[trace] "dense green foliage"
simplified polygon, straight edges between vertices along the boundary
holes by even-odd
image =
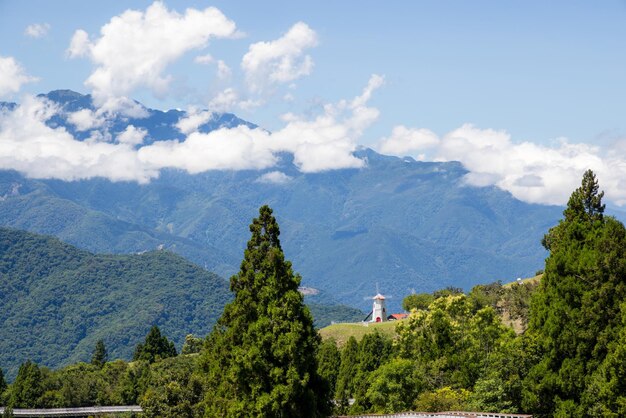
[[[133,357],[133,361],[138,361],[142,360],[151,363],[163,359],[176,356],[177,352],[174,344],[172,341],[168,340],[166,336],[162,335],[158,326],[154,325],[150,330],[143,343],[137,344]]]
[[[336,407],[337,412],[344,414],[346,413],[349,407],[349,400],[352,398],[355,391],[356,380],[355,378],[358,366],[358,343],[354,337],[350,337],[342,351],[341,356],[341,363],[337,377],[335,397]]]
[[[203,392],[198,377],[194,373],[198,368],[198,356],[178,356],[149,364],[144,361],[129,363],[119,360],[105,363],[102,367],[85,363],[79,363],[55,370],[51,370],[28,361],[21,366],[17,377],[0,399],[0,404],[12,406],[14,408],[38,408],[81,407],[99,405],[119,405],[142,404],[148,417],[192,417],[191,413],[182,413],[191,409],[190,403],[196,406]]]
[[[250,227],[251,237],[247,245],[239,274],[231,277],[230,286],[235,296],[233,301],[228,304],[208,340],[208,346],[212,348],[203,354],[204,366],[209,390],[204,400],[205,416],[237,417],[243,416],[276,417],[325,417],[329,411],[328,385],[318,374],[316,356],[320,338],[314,328],[311,315],[303,303],[303,296],[298,290],[301,278],[294,274],[290,262],[285,260],[279,238],[280,230],[269,206],[262,206],[259,211],[259,217],[254,219]]]
[[[188,354],[195,354],[200,352],[203,346],[204,340],[200,338],[196,337],[192,334],[190,334],[185,337],[185,341],[182,348],[181,353],[185,355]]]
[[[407,296],[403,299],[402,303],[402,307],[405,311],[409,312],[414,309],[422,310],[427,309],[430,304],[434,300],[434,296],[429,293],[423,293],[415,294],[415,293]]]
[[[335,341],[331,339],[328,339],[323,341],[319,348],[317,356],[318,368],[318,373],[323,380],[327,382],[328,386],[328,390],[330,394],[334,394],[336,389],[337,380],[341,363],[341,355]]]

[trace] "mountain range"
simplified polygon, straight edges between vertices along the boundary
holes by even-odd
[[[474,284],[531,275],[542,267],[546,253],[540,243],[541,237],[561,216],[562,207],[528,204],[495,187],[471,187],[465,183],[466,170],[459,162],[421,162],[408,157],[383,156],[371,149],[361,148],[354,154],[366,162],[365,168],[333,170],[317,173],[303,173],[294,165],[292,154],[281,154],[276,166],[266,170],[214,171],[192,174],[179,170],[162,170],[160,176],[149,183],[115,182],[100,178],[76,181],[33,179],[14,171],[0,171],[0,225],[52,235],[91,252],[137,253],[164,247],[224,277],[236,272],[249,235],[248,225],[261,205],[268,204],[273,208],[281,228],[281,239],[286,256],[303,278],[303,285],[322,290],[336,300],[367,311],[370,302],[363,299],[378,291],[391,296],[391,309],[398,309],[403,296],[411,292],[430,291],[448,286],[468,289]],[[110,116],[105,125],[107,130],[121,132],[129,123],[147,130],[146,142],[185,138],[175,125],[187,112],[177,110],[163,111],[147,109],[148,117],[136,118]],[[61,89],[41,96],[57,104],[60,110],[46,122],[51,126],[63,127],[79,139],[90,137],[91,131],[77,131],[67,117],[68,112],[94,108],[90,96]],[[198,129],[203,132],[245,124],[252,128],[257,126],[233,115],[216,113]],[[282,174],[273,181],[266,174],[277,171]],[[0,106],[10,109],[16,105],[5,103]]]

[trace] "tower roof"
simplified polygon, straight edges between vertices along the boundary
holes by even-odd
[[[379,294],[375,294],[377,295],[373,297],[373,300],[385,300],[385,298],[382,294],[378,293]]]

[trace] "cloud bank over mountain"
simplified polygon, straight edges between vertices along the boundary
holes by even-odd
[[[278,153],[291,153],[298,170],[306,173],[368,166],[366,160],[355,157],[354,152],[360,145],[376,143],[381,153],[434,161],[459,161],[469,170],[464,182],[469,186],[496,186],[527,202],[563,205],[585,169],[596,171],[609,200],[620,206],[626,203],[626,148],[620,139],[606,146],[595,146],[559,138],[547,144],[515,140],[505,131],[479,127],[467,123],[442,135],[424,127],[397,126],[386,136],[377,140],[366,131],[379,119],[380,111],[370,104],[373,92],[384,84],[383,76],[373,75],[361,94],[353,99],[324,104],[319,112],[304,117],[293,112],[281,115],[282,124],[271,133],[263,129],[240,126],[199,133],[198,128],[216,112],[251,111],[277,98],[288,104],[294,101],[295,82],[311,74],[315,65],[311,51],[320,45],[319,34],[305,22],[298,21],[274,39],[250,41],[238,65],[229,64],[208,48],[213,41],[247,37],[235,22],[215,7],[201,9],[189,8],[181,12],[168,8],[164,2],[156,1],[143,10],[127,10],[109,19],[96,33],[75,29],[66,52],[69,58],[85,58],[94,66],[84,83],[91,92],[95,107],[66,112],[46,100],[25,95],[17,108],[4,108],[0,114],[0,168],[17,170],[31,177],[71,180],[102,177],[115,181],[149,182],[164,168],[180,169],[192,173],[214,170],[264,169],[274,167]],[[116,132],[108,130],[114,117],[145,118],[149,110],[130,98],[135,92],[147,90],[157,98],[175,94],[169,68],[192,52],[192,66],[214,66],[214,81],[219,87],[203,106],[191,107],[176,124],[184,139],[176,138],[144,144],[146,131],[131,124]],[[36,81],[13,56],[0,56],[0,98],[14,97],[24,84]],[[49,37],[50,23],[28,25],[24,34],[31,38]],[[89,138],[76,139],[67,129],[49,122],[59,116],[80,132],[90,132]],[[265,180],[279,184],[284,178],[276,176]]]
[[[608,198],[618,205],[626,205],[626,184],[623,180],[626,175],[626,154],[617,147],[605,148],[579,143],[573,143],[564,138],[560,138],[550,145],[539,145],[528,141],[514,142],[507,131],[488,129],[481,129],[470,124],[465,124],[440,137],[428,129],[411,129],[401,126],[395,128],[390,136],[380,140],[378,149],[383,153],[397,155],[409,155],[421,160],[448,161],[460,161],[470,172],[466,177],[467,184],[475,186],[485,186],[494,185],[510,192],[519,199],[527,202],[549,204],[564,204],[571,193],[579,184],[582,173],[589,168],[596,172]]]
[[[184,140],[161,140],[142,146],[146,131],[129,124],[123,132],[114,133],[107,130],[108,119],[116,115],[109,111],[83,109],[67,113],[57,104],[42,97],[25,96],[22,103],[13,109],[5,108],[0,114],[0,168],[16,170],[32,178],[54,178],[68,181],[101,177],[114,181],[134,181],[145,183],[158,176],[161,169],[168,168],[181,169],[193,174],[211,170],[265,169],[277,164],[276,154],[286,152],[293,154],[295,165],[303,172],[316,172],[335,169],[364,167],[365,162],[354,155],[360,136],[378,117],[378,110],[366,106],[372,92],[382,84],[382,77],[373,75],[361,94],[351,101],[343,100],[337,103],[326,105],[322,113],[311,119],[291,114],[286,115],[284,127],[271,133],[263,129],[244,126],[217,129],[210,132],[199,132],[198,128],[213,115],[203,110],[178,119],[176,126],[185,136]],[[48,122],[54,117],[64,118],[79,131],[97,128],[86,141],[77,139],[63,126],[53,126]],[[146,114],[147,109],[135,104]]]

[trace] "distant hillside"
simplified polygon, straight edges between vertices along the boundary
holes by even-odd
[[[0,345],[0,367],[12,377],[20,363],[29,359],[41,364],[54,367],[89,360],[98,339],[103,339],[111,357],[130,359],[135,345],[143,339],[152,325],[157,324],[166,336],[174,340],[179,351],[187,334],[206,336],[232,296],[225,280],[168,251],[155,251],[131,255],[96,255],[64,243],[55,238],[0,227]],[[363,315],[360,311],[344,306],[336,305],[331,299],[310,304],[317,326],[324,326],[333,321],[352,320]]]
[[[144,338],[151,325],[156,324],[181,347],[187,333],[204,335],[208,333],[230,297],[227,284],[223,279],[196,266],[181,257],[166,251],[156,251],[135,255],[95,255],[63,243],[53,238],[2,228],[0,232],[0,324],[0,367],[8,368],[9,375],[13,375],[19,363],[29,359],[45,365],[58,366],[89,359],[98,339],[103,339],[111,358],[130,358],[135,345]]]

